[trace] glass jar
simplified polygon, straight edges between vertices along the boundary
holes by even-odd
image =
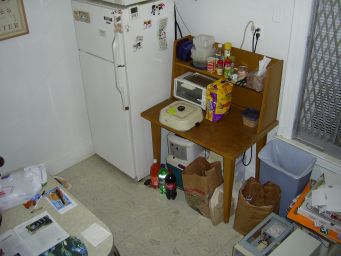
[[[238,69],[237,75],[238,73],[238,75],[237,79],[238,81],[243,79],[247,77],[248,73],[248,69],[247,66],[239,66]]]

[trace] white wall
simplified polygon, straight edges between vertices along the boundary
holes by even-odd
[[[0,171],[4,172],[37,163],[47,163],[49,172],[56,173],[78,162],[91,154],[93,150],[83,91],[77,50],[74,32],[70,0],[24,0],[30,34],[0,42],[0,86],[1,90],[0,97],[0,154],[5,158],[6,164]]]
[[[289,0],[285,1],[277,0],[215,0],[211,1],[203,0],[175,0],[177,7],[181,15],[192,35],[205,34],[213,35],[218,42],[222,42],[231,41],[234,47],[239,47],[242,40],[244,29],[249,20],[253,20],[255,24],[263,28],[257,48],[257,53],[266,54],[276,58],[283,59],[287,59],[292,20],[295,0]],[[250,30],[248,30],[243,48],[251,51],[251,43],[252,39]],[[183,33],[188,34],[188,30],[182,26],[180,18],[178,17]]]

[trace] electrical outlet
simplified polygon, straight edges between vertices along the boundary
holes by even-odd
[[[253,26],[251,26],[251,38],[252,38],[255,31],[255,30],[259,29],[258,33],[259,33],[261,37],[264,35],[264,28],[261,26],[256,24]]]
[[[254,32],[256,28],[253,22],[252,21],[251,28],[251,35],[253,35],[253,31]]]

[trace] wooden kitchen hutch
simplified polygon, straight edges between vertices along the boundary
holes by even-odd
[[[244,87],[234,86],[232,93],[232,106],[230,111],[220,120],[214,123],[204,119],[199,126],[194,127],[188,131],[182,132],[175,130],[160,123],[159,118],[160,110],[171,103],[176,100],[173,96],[173,82],[175,78],[189,71],[196,72],[218,79],[224,77],[197,68],[193,66],[191,61],[187,62],[179,60],[176,56],[176,51],[177,45],[184,39],[179,39],[174,42],[173,51],[173,61],[171,91],[171,97],[168,99],[148,109],[141,113],[142,117],[151,122],[151,129],[153,145],[153,152],[154,158],[160,161],[161,143],[161,128],[164,128],[178,135],[204,147],[222,156],[224,160],[223,164],[224,172],[224,222],[229,221],[235,166],[235,160],[256,142],[256,156],[266,143],[267,133],[273,129],[278,123],[277,119],[277,113],[281,82],[282,75],[283,61],[273,58],[268,66],[264,81],[264,90],[260,92]],[[232,48],[231,55],[236,57],[236,66],[247,66],[249,71],[253,71],[257,70],[259,62],[264,56],[237,48]],[[260,113],[259,119],[257,127],[251,128],[243,124],[241,111],[246,108],[256,108]],[[257,157],[256,162],[256,178],[259,178],[259,160]],[[193,39],[189,35],[186,39]]]

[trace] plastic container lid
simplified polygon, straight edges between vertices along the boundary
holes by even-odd
[[[230,42],[226,42],[225,44],[224,42],[224,49],[228,49],[232,48],[232,44]]]
[[[214,37],[209,35],[201,34],[199,35],[194,37],[193,39],[193,43],[196,48],[212,48],[213,45],[215,41]]]
[[[249,108],[246,109],[241,112],[241,113],[243,116],[253,121],[254,121],[258,120],[259,116],[259,111],[255,109]]]

